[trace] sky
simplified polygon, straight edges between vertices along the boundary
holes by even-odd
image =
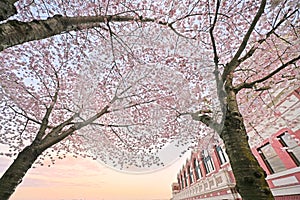
[[[171,198],[171,184],[176,181],[176,176],[189,154],[188,152],[183,156],[172,164],[155,172],[146,174],[135,174],[117,171],[108,167],[97,161],[90,159],[68,157],[62,160],[57,160],[55,164],[49,167],[45,166],[30,169],[25,176],[22,183],[18,186],[15,192],[9,200],[98,200],[166,200]],[[0,177],[12,161],[11,159],[2,156],[0,159]]]

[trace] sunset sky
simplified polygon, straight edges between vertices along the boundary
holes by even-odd
[[[143,174],[131,174],[117,171],[107,167],[94,160],[88,159],[68,157],[62,160],[57,160],[56,164],[50,167],[46,166],[30,169],[24,179],[10,199],[13,200],[96,200],[163,200],[171,198],[171,184],[176,181],[176,175],[188,155],[188,153],[171,165],[153,173]],[[5,157],[0,157],[0,169],[1,175],[8,167],[11,160]]]

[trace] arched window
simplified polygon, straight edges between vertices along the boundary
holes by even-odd
[[[190,184],[192,184],[194,182],[194,178],[192,165],[191,165],[188,167],[188,171],[190,180]]]
[[[181,186],[181,181],[178,175],[177,180],[179,188],[179,190],[182,189]]]
[[[220,146],[217,146],[215,147],[218,157],[219,160],[221,165],[227,162],[227,160],[225,154],[223,150]]]
[[[197,180],[201,178],[202,176],[201,170],[200,167],[199,161],[195,158],[193,163],[194,165],[196,178]]]
[[[183,189],[185,187],[183,179],[182,174],[180,174],[181,188]]]
[[[210,172],[214,171],[214,165],[210,155],[209,155],[207,150],[203,150],[202,153],[202,157],[206,172],[206,173],[210,173]]]
[[[184,170],[184,177],[185,187],[189,186],[188,185],[188,180],[187,182],[188,176],[187,172],[188,171]]]

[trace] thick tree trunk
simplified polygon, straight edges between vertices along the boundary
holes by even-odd
[[[70,118],[54,128],[45,136],[45,131],[48,125],[48,119],[50,116],[53,107],[47,108],[47,111],[42,121],[42,124],[35,139],[30,146],[28,146],[22,150],[14,161],[1,178],[0,181],[0,200],[7,200],[14,192],[16,188],[21,182],[26,173],[31,167],[36,160],[45,150],[49,148],[53,145],[58,143],[73,133],[81,128],[90,124],[97,119],[108,112],[109,106],[106,106],[94,115],[88,119],[82,122],[75,123],[74,122],[72,126],[65,130],[62,130],[64,127],[69,125],[79,114],[77,113],[70,117]],[[56,100],[54,100],[53,106],[55,105]],[[41,138],[44,136],[42,140]]]
[[[17,13],[17,11],[14,5],[15,2],[17,2],[17,0],[1,0],[0,3],[0,21],[4,20]]]
[[[223,140],[225,145],[226,151],[229,157],[233,172],[235,176],[236,182],[236,186],[237,190],[240,194],[244,200],[248,200],[273,199],[272,195],[265,179],[265,174],[263,170],[259,165],[257,161],[253,155],[249,146],[248,139],[242,116],[238,109],[238,106],[235,92],[232,90],[227,88],[227,112],[225,118],[224,126],[221,132],[221,137]]]
[[[38,150],[32,146],[27,146],[24,150],[20,152],[18,156],[0,179],[0,199],[3,200],[7,200],[14,192],[17,186],[21,183],[23,178],[28,170],[30,169],[32,165],[38,157],[40,155],[41,155],[42,151]]]

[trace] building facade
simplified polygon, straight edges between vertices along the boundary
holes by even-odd
[[[173,200],[179,200],[184,199],[188,200],[201,199],[240,199],[240,195],[235,191],[235,180],[228,159],[227,155],[225,153],[222,145],[216,145],[208,150],[199,150],[192,153],[191,158],[187,160],[185,164],[182,168],[177,175],[177,183],[172,185],[173,195]]]
[[[261,166],[267,174],[266,179],[273,194],[277,200],[291,200],[300,199],[300,122],[300,88],[292,92],[282,100],[277,103],[275,115],[270,123],[266,131],[267,124],[263,121],[260,126],[256,126],[256,129],[249,132],[250,142],[253,153]],[[257,133],[261,133],[258,138]]]
[[[293,200],[300,199],[300,127],[299,123],[300,117],[300,87],[283,98],[277,98],[276,109],[275,115],[258,124],[248,131],[250,146],[254,155],[267,174],[266,179],[273,194],[276,200]],[[211,200],[232,199],[241,199],[241,197],[235,190],[235,179],[227,156],[224,149],[224,145],[220,139],[215,136],[211,138],[205,138],[203,141],[215,140],[209,143],[200,145],[202,148],[192,152],[191,156],[182,167],[177,175],[177,183],[172,183],[172,200],[188,200],[207,199]]]

